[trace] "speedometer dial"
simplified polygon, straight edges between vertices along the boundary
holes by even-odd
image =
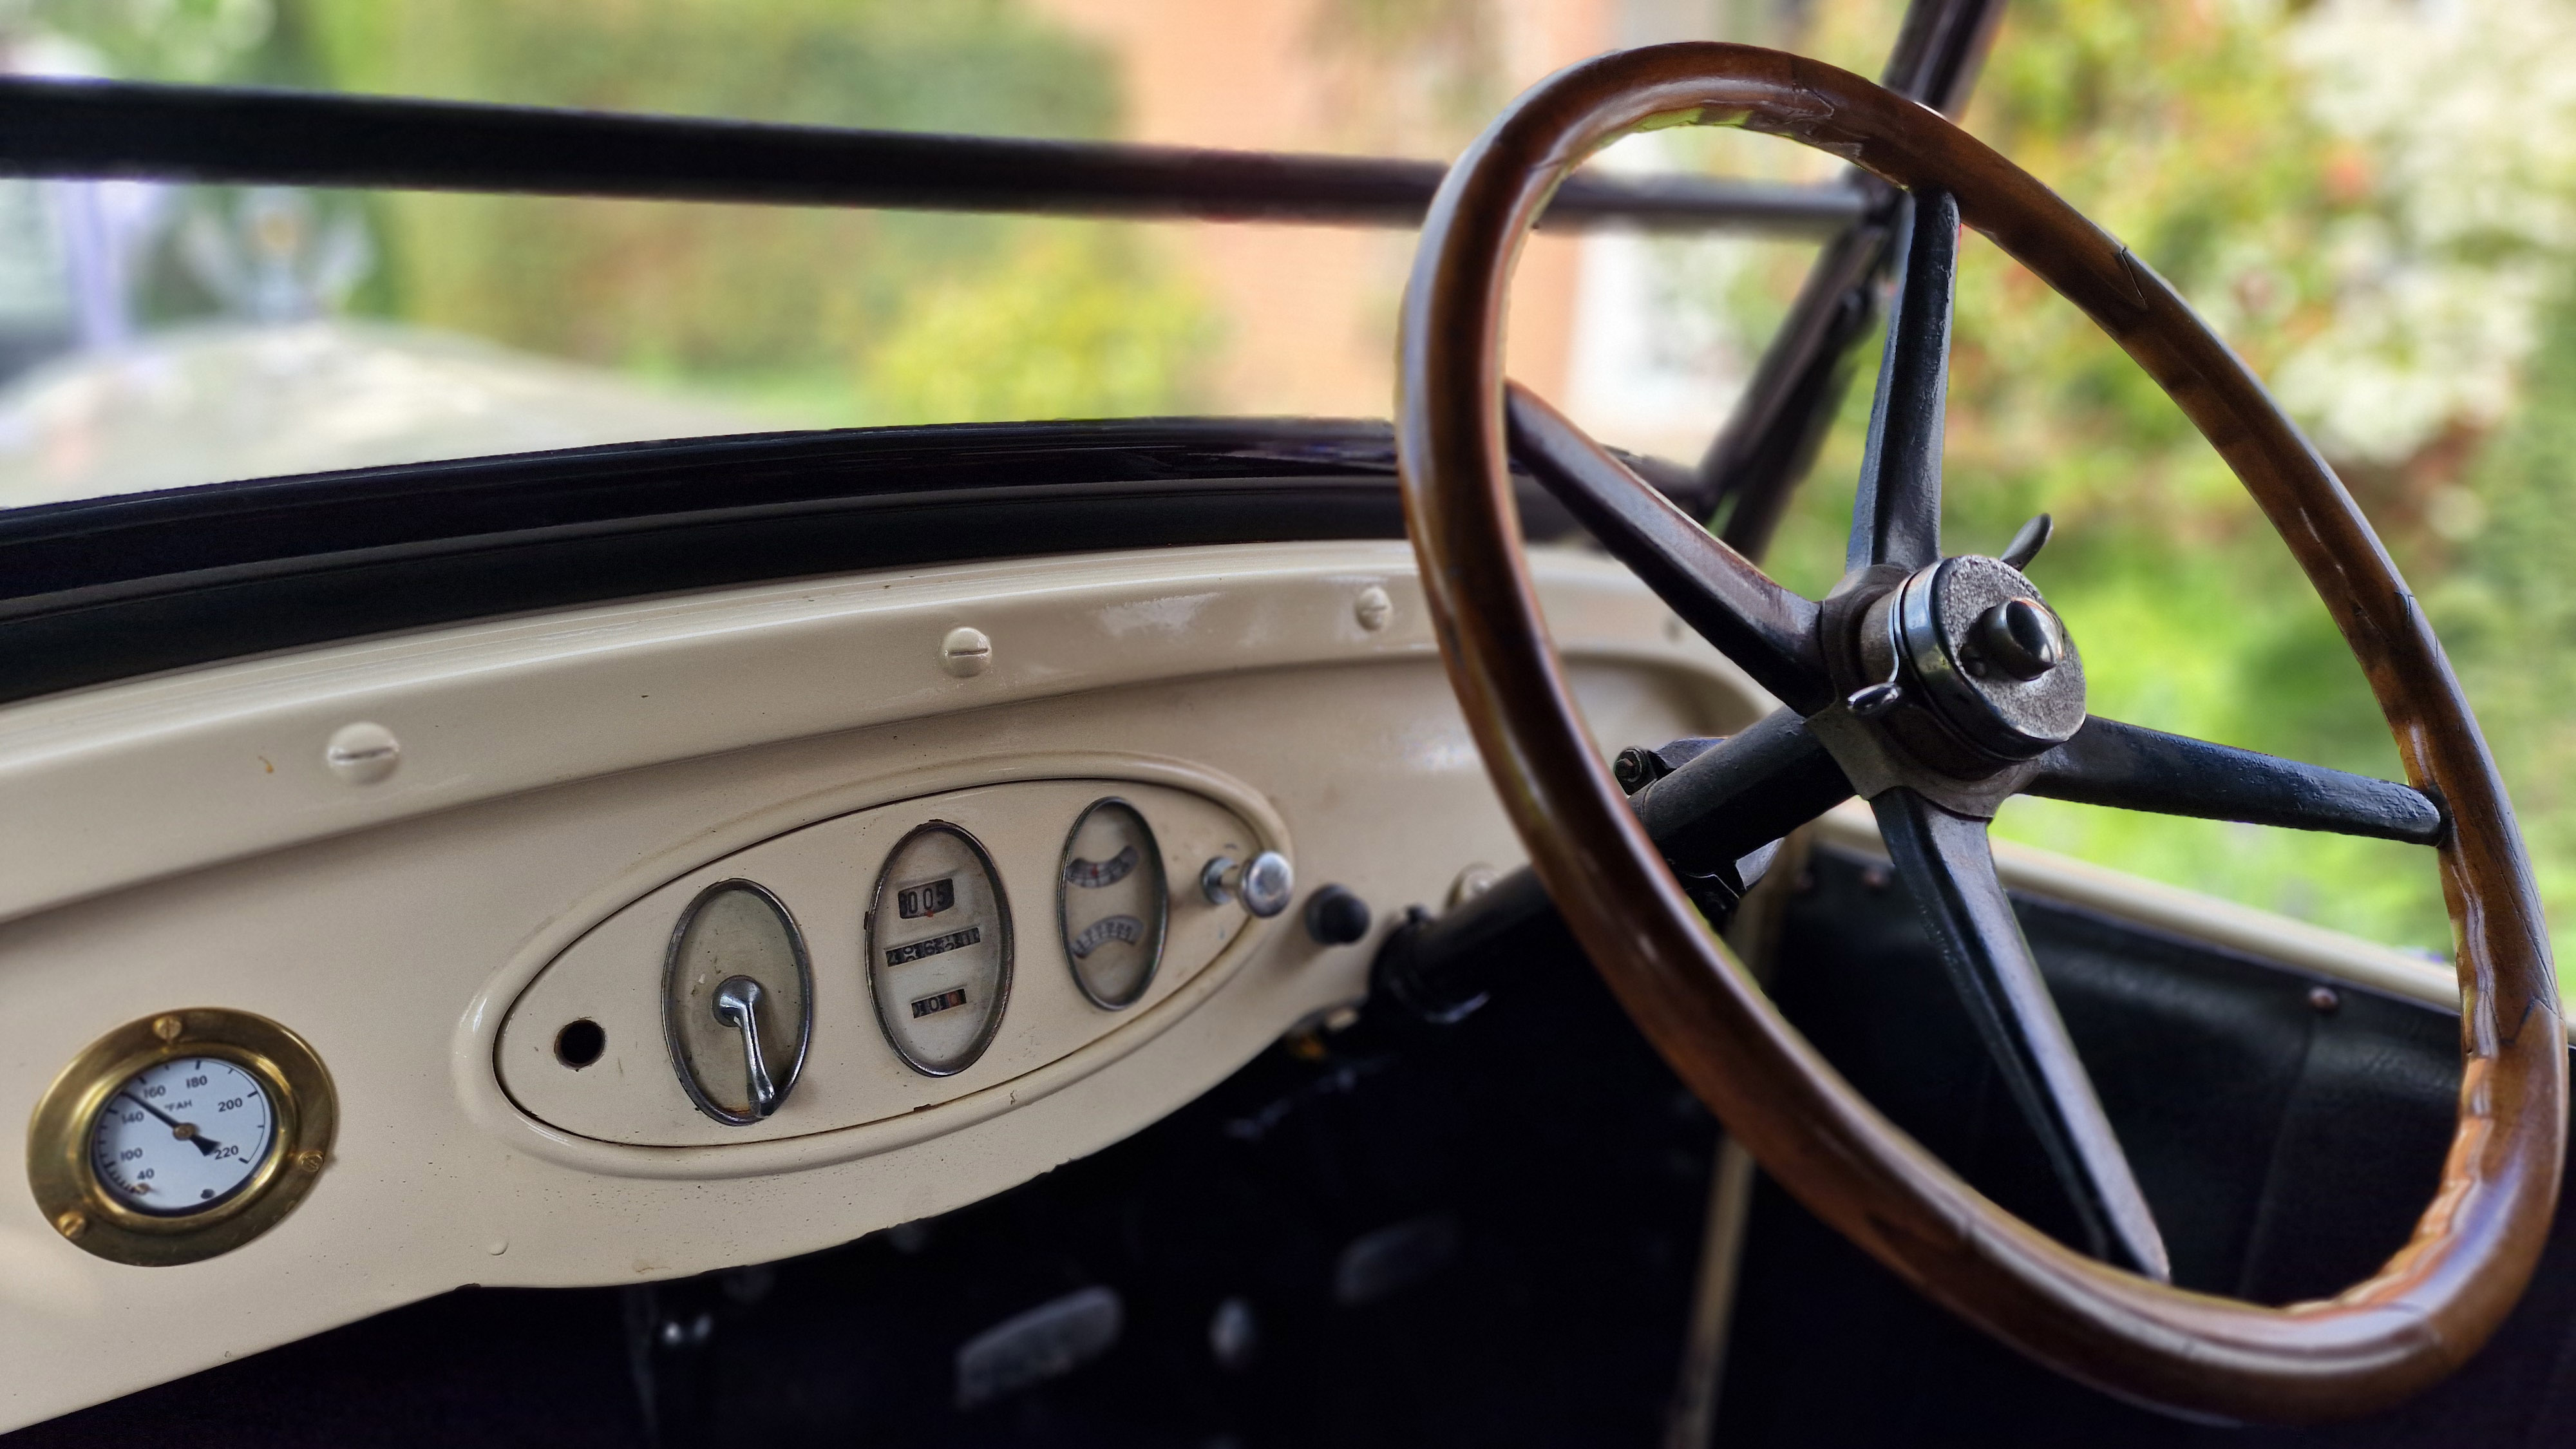
[[[915,829],[894,848],[881,871],[867,919],[870,982],[880,1022],[891,1045],[908,1065],[927,1076],[947,1076],[963,1070],[980,1056],[998,1029],[1011,986],[1012,942],[1009,915],[1001,884],[983,847],[961,827],[934,820]]]
[[[256,1073],[226,1058],[200,1055],[161,1062],[128,1076],[99,1111],[91,1131],[90,1158],[102,1186],[114,1200],[136,1211],[169,1217],[207,1211],[231,1198],[251,1181],[276,1145],[275,1114],[265,1086]]]

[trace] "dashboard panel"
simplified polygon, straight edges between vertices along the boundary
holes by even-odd
[[[1200,1096],[1286,1032],[1338,1019],[1365,995],[1368,963],[1393,919],[1522,859],[1448,686],[1403,543],[1343,542],[1182,548],[843,575],[492,620],[238,661],[0,707],[0,1082],[30,1175],[0,1210],[0,1429],[57,1415],[462,1285],[634,1284],[786,1258],[973,1202],[1126,1137]],[[1770,702],[1615,563],[1573,549],[1537,548],[1531,564],[1570,681],[1604,752],[1746,724]],[[2007,884],[2435,1004],[2457,1001],[2447,970],[2355,939],[2006,845],[1996,852]],[[207,1208],[94,1235],[64,1211],[156,1205],[139,1172],[168,1164]],[[201,1076],[210,1108],[264,1094],[274,1125],[250,1134],[180,1114]],[[1366,930],[1323,940],[1300,908],[1336,886],[1366,908]],[[1875,836],[1865,810],[1825,818],[1822,836],[1866,848]],[[944,1017],[976,1025],[944,1036],[906,1030]],[[257,1153],[244,1168],[196,1144]]]
[[[1400,542],[1186,548],[848,575],[598,606],[337,644],[54,696],[0,709],[0,781],[14,820],[0,842],[0,1091],[22,1124],[91,1045],[163,1020],[259,1020],[309,1045],[337,1119],[332,1135],[241,1179],[294,1185],[262,1232],[187,1262],[125,1263],[83,1248],[30,1188],[0,1195],[0,1426],[27,1423],[458,1286],[627,1284],[792,1256],[974,1201],[1130,1134],[1197,1096],[1283,1034],[1357,1002],[1375,944],[1401,910],[1520,857],[1450,693]],[[1763,700],[1614,563],[1569,550],[1538,550],[1533,563],[1569,673],[1605,750],[1739,725]],[[1308,932],[1297,907],[1332,885],[1366,903],[1370,929],[1331,944]],[[961,947],[923,952],[973,923],[1008,936],[1007,965]],[[1265,852],[1294,870],[1285,911],[1257,916],[1244,903],[1286,883],[1251,869]],[[960,1040],[902,1031],[981,1004],[994,1009]],[[749,1069],[755,1054],[771,1080],[764,1114]],[[903,854],[930,826],[950,845]]]

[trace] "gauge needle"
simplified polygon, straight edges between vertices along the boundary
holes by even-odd
[[[196,1124],[179,1122],[163,1112],[129,1093],[119,1093],[171,1128],[173,1137],[190,1142],[205,1156],[212,1156],[221,1149],[221,1144],[200,1136]]]

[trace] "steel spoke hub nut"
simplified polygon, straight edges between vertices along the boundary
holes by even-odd
[[[1897,661],[1907,696],[1919,701],[1952,732],[1983,753],[2009,760],[2030,759],[2070,739],[2087,717],[2082,660],[2063,625],[2028,578],[2001,560],[1972,555],[1947,558],[1913,575],[1891,595],[1885,607],[1886,649]]]

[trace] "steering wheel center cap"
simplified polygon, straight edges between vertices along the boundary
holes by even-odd
[[[2031,758],[2070,739],[2086,718],[2082,660],[2064,626],[2026,576],[1998,559],[1960,555],[1917,572],[1902,585],[1888,617],[1892,648],[1908,681],[1941,720],[1979,749],[2013,759]]]

